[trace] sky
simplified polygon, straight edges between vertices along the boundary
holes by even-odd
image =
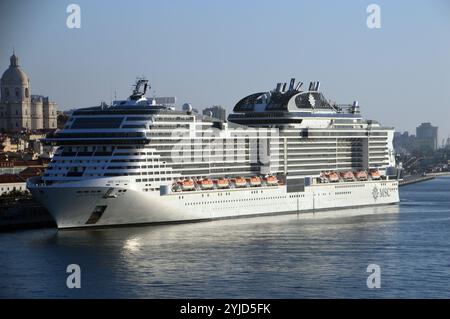
[[[445,0],[350,1],[250,0],[245,1],[181,0],[149,1],[139,0],[117,1],[95,0],[0,0],[0,72],[7,68],[13,48],[19,57],[19,63],[30,78],[31,93],[45,95],[57,103],[60,110],[97,105],[102,101],[110,102],[116,93],[117,98],[127,98],[137,76],[146,76],[152,87],[150,95],[177,97],[177,106],[187,102],[200,109],[213,105],[222,105],[230,112],[239,99],[252,93],[273,89],[277,82],[288,82],[291,77],[304,82],[320,81],[322,91],[327,98],[342,104],[358,100],[364,116],[400,130],[413,132],[420,122],[430,122],[439,128],[440,140],[450,136],[450,2]],[[66,22],[68,15],[67,6],[72,3],[78,4],[81,10],[81,28],[68,29]],[[381,28],[373,29],[367,28],[367,6],[373,3],[380,6]]]

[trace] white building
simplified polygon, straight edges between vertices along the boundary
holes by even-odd
[[[57,119],[56,104],[49,101],[48,97],[37,95],[31,95],[30,90],[30,80],[24,71],[20,68],[18,58],[14,53],[10,59],[10,66],[2,75],[0,83],[0,91],[1,95],[0,102],[0,131],[20,131],[24,129],[34,130],[45,129],[55,129],[57,126]]]
[[[5,175],[0,175],[0,196],[4,194],[6,194],[12,191],[25,191],[26,189],[26,184],[25,180],[18,175],[12,174],[3,174]]]

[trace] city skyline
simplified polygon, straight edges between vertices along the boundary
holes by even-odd
[[[437,0],[425,4],[418,1],[395,3],[376,1],[381,9],[381,29],[373,30],[366,27],[368,2],[361,1],[350,4],[338,4],[284,1],[275,5],[269,1],[258,2],[258,6],[233,2],[210,3],[201,1],[161,3],[136,1],[132,4],[77,1],[81,9],[81,29],[69,29],[66,25],[68,3],[4,1],[0,5],[1,11],[11,13],[0,22],[2,43],[0,54],[0,66],[4,71],[14,48],[32,83],[31,91],[44,92],[53,98],[61,110],[98,105],[102,101],[126,97],[136,76],[147,76],[152,86],[150,94],[178,97],[177,107],[187,102],[198,109],[221,104],[229,113],[238,100],[252,92],[270,90],[276,82],[287,81],[291,76],[306,82],[320,79],[325,97],[340,103],[350,103],[354,100],[359,100],[364,117],[378,119],[385,125],[395,127],[398,132],[413,131],[419,123],[430,122],[439,127],[439,142],[449,136],[450,128],[448,124],[450,92],[446,89],[450,83],[450,44],[445,40],[450,26],[449,5]]]

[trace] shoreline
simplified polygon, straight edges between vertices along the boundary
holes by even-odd
[[[57,227],[53,219],[47,210],[40,204],[30,198],[22,198],[7,204],[0,205],[0,232],[5,232],[26,229],[35,229]]]
[[[408,177],[404,179],[399,181],[399,187],[413,184],[430,180],[435,179],[436,176],[424,175],[426,176],[408,176]]]

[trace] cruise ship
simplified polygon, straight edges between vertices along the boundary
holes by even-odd
[[[324,210],[375,205],[395,204],[399,201],[398,188],[398,176],[392,144],[394,129],[382,126],[376,121],[363,119],[358,102],[342,105],[329,101],[319,89],[320,82],[310,82],[308,87],[292,78],[289,83],[278,83],[274,89],[249,95],[239,101],[226,121],[198,114],[186,103],[181,110],[175,108],[176,98],[145,97],[149,87],[148,81],[142,78],[137,80],[130,98],[105,105],[74,110],[64,128],[48,135],[43,141],[47,144],[59,146],[43,176],[29,179],[26,184],[33,196],[45,206],[54,218],[59,228],[73,228],[197,221],[269,214],[318,212]]]

